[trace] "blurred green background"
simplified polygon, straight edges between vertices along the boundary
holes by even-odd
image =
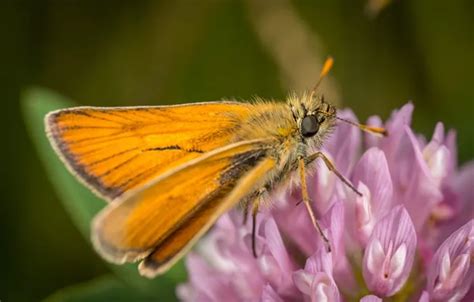
[[[457,129],[460,161],[465,162],[474,156],[474,131],[474,2],[470,0],[443,1],[423,0],[397,0],[378,10],[386,1],[339,0],[325,1],[247,0],[153,1],[5,0],[0,5],[0,69],[1,120],[4,137],[1,150],[2,170],[0,211],[0,301],[37,301],[49,296],[62,288],[93,279],[111,271],[95,253],[74,225],[55,192],[33,142],[43,140],[40,119],[22,105],[21,98],[30,86],[47,87],[73,100],[76,104],[109,106],[155,104],[216,100],[225,97],[248,99],[255,95],[282,100],[289,90],[309,88],[315,81],[324,58],[330,53],[335,59],[335,66],[323,89],[328,97],[341,107],[351,107],[362,120],[373,114],[387,118],[391,110],[411,100],[415,103],[414,126],[416,130],[430,136],[436,122],[442,120],[448,127]],[[120,282],[100,277],[94,284],[103,284],[111,292],[120,293],[123,300],[128,300]]]

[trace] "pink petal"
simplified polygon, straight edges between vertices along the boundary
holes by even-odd
[[[453,232],[459,228],[472,218],[474,214],[474,188],[473,184],[474,178],[474,160],[464,165],[459,172],[454,178],[453,185],[453,189],[456,193],[458,197],[457,201],[456,214],[453,219],[447,227],[447,235]]]
[[[324,247],[320,247],[318,251],[307,260],[305,266],[305,270],[312,273],[320,272],[324,272],[328,274],[328,275],[332,275],[333,269],[333,263],[331,255],[331,253],[328,253]]]
[[[347,219],[350,226],[350,232],[357,240],[361,245],[365,245],[369,237],[376,222],[389,211],[392,205],[393,188],[389,168],[384,154],[379,148],[372,148],[365,152],[361,159],[355,167],[353,181],[358,187],[358,189],[364,196],[350,195],[348,205],[348,215]]]
[[[391,205],[393,190],[392,182],[388,165],[385,155],[379,148],[371,148],[364,153],[354,170],[353,182],[357,185],[359,182],[363,182],[367,186],[371,193],[371,204],[377,220],[387,213]]]
[[[263,290],[261,300],[259,301],[266,302],[284,302],[284,301],[270,285],[266,285]]]
[[[374,295],[367,295],[360,299],[360,302],[381,302],[384,301],[380,298]]]
[[[309,179],[308,186],[309,192],[312,199],[316,201],[315,206],[319,213],[325,213],[330,208],[331,204],[331,197],[333,197],[336,189],[336,187],[339,181],[332,171],[330,171],[323,162],[322,160],[318,160],[315,164],[316,164],[316,170],[313,177]],[[326,154],[330,160],[334,161],[330,154]]]
[[[361,228],[369,224],[373,221],[373,210],[371,202],[372,198],[371,192],[367,186],[362,182],[358,186],[358,191],[362,193],[363,197],[357,196],[356,199],[355,217],[356,219],[358,228]],[[371,229],[368,235],[370,235],[372,229]]]
[[[282,234],[286,237],[290,238],[295,244],[297,248],[307,255],[313,254],[317,248],[320,240],[311,222],[304,204],[296,204],[302,199],[299,197],[294,200],[289,200],[289,202],[281,206],[273,211],[273,215]]]
[[[410,273],[414,258],[416,246],[416,235],[413,224],[406,210],[403,207],[399,206],[393,209],[377,223],[369,240],[368,246],[364,254],[363,276],[369,289],[380,296],[391,296],[397,292],[405,283]]]
[[[437,142],[439,144],[443,144],[445,139],[445,131],[443,123],[439,122],[436,123],[435,129],[433,133],[431,141],[433,142]]]
[[[329,138],[325,144],[324,147],[332,157],[337,168],[343,175],[347,175],[354,163],[360,148],[361,140],[361,132],[358,128],[343,122],[339,122],[333,134]],[[346,109],[338,112],[338,116],[342,117],[349,120],[357,122],[357,118],[351,110]]]
[[[449,175],[453,174],[456,168],[457,164],[457,160],[458,154],[456,141],[457,137],[456,132],[455,130],[449,130],[448,132],[445,140],[445,144],[449,151],[450,157],[450,161],[449,159],[450,164],[449,171]]]
[[[390,269],[393,278],[398,278],[402,274],[405,262],[406,262],[407,250],[407,246],[403,243],[402,243],[393,255],[390,264]]]
[[[369,133],[365,133],[364,137],[365,143],[368,148],[375,147],[379,146],[380,142],[384,139],[383,138]],[[383,123],[380,117],[378,116],[370,116],[367,121],[367,125],[378,127],[384,127]]]
[[[293,273],[293,280],[296,287],[303,293],[309,296],[311,293],[311,287],[312,281],[314,277],[314,274],[309,272],[305,270],[299,270]]]
[[[327,234],[332,246],[330,255],[332,256],[331,259],[323,262],[333,265],[325,268],[325,271],[332,272],[334,279],[338,280],[341,288],[350,291],[354,290],[355,281],[351,266],[346,256],[346,246],[345,237],[347,230],[345,216],[345,207],[344,202],[338,200],[331,208],[321,221],[323,228],[328,230]],[[325,249],[324,245],[321,245],[323,249]],[[328,224],[330,228],[327,228]]]
[[[267,246],[270,252],[278,264],[282,271],[286,274],[293,270],[294,266],[290,259],[288,253],[284,244],[277,226],[274,219],[270,217],[266,222],[264,231],[265,233],[265,238]]]
[[[325,273],[320,272],[315,274],[311,287],[311,302],[335,302],[340,301],[340,297],[339,292],[331,276]]]
[[[226,278],[222,275],[216,276],[215,272],[204,260],[194,253],[190,253],[186,259],[186,265],[190,274],[190,282],[194,288],[194,293],[181,289],[181,293],[184,297],[191,295],[193,296],[192,300],[206,301],[219,301],[226,299],[233,301],[238,301],[234,299],[238,295],[230,283],[230,279]]]
[[[440,146],[439,148],[429,155],[424,152],[424,154],[427,164],[432,176],[437,184],[440,185],[445,178],[448,174],[449,170],[449,158],[450,156],[448,148],[445,146]]]
[[[385,253],[383,249],[382,245],[378,239],[373,239],[370,243],[366,250],[367,256],[367,268],[371,274],[377,274],[380,269],[382,266],[385,259]]]
[[[382,139],[379,146],[385,153],[389,162],[393,161],[393,158],[398,150],[400,145],[401,139],[405,134],[404,127],[411,124],[411,118],[414,108],[413,104],[409,103],[398,110],[394,111],[390,119],[386,124],[386,129],[388,130],[389,136]]]
[[[470,265],[469,263],[471,259],[471,255],[466,253],[460,255],[456,257],[444,278],[442,281],[445,288],[451,289],[456,287],[462,280],[467,273],[469,269]]]
[[[470,221],[452,234],[445,241],[437,250],[428,271],[428,278],[427,287],[431,297],[435,300],[446,300],[454,297],[458,300],[462,298],[468,291],[474,279],[474,268],[471,264],[474,251],[474,219]]]
[[[191,301],[195,300],[195,296],[194,289],[192,285],[188,283],[182,283],[177,286],[175,291],[176,295],[180,301]]]
[[[333,278],[332,273],[332,258],[330,254],[326,252],[325,248],[320,248],[317,252],[306,261],[305,268],[304,270],[299,270],[293,274],[293,279],[296,287],[304,294],[311,297],[311,301],[339,301],[340,299],[339,291]]]
[[[416,229],[420,230],[425,223],[433,207],[442,200],[442,196],[440,188],[431,174],[422,154],[418,142],[410,128],[405,128],[406,132],[411,144],[412,151],[406,154],[411,158],[407,161],[406,174],[400,176],[405,178],[405,184],[395,190],[399,194],[396,198],[400,199],[412,218]]]
[[[424,291],[423,291],[418,301],[419,302],[430,302],[430,298],[428,292]]]
[[[326,234],[331,244],[331,253],[333,257],[334,263],[339,260],[343,256],[344,248],[343,236],[345,231],[344,216],[344,207],[343,202],[340,201],[335,203],[328,211],[321,220],[321,223]],[[321,246],[323,243],[321,240]]]
[[[452,165],[450,152],[447,146],[444,145],[444,127],[442,123],[437,123],[432,139],[423,149],[422,153],[425,160],[433,178],[438,185],[442,183],[441,182],[448,174]]]
[[[281,271],[276,259],[273,256],[269,255],[261,255],[258,259],[259,266],[260,270],[264,276],[268,279],[273,279],[273,277],[277,277],[281,275]]]

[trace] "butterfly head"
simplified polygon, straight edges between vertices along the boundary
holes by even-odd
[[[311,93],[306,93],[302,95],[291,95],[288,99],[288,104],[292,113],[295,122],[298,128],[299,134],[303,141],[315,141],[319,146],[323,140],[334,126],[336,119],[336,108],[325,101],[323,96],[315,96]]]

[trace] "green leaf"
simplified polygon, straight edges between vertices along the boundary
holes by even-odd
[[[81,302],[124,301],[155,301],[158,299],[153,296],[138,292],[128,286],[123,282],[112,276],[107,275],[87,282],[62,289],[45,299],[44,302]],[[161,299],[163,300],[168,300],[173,298],[173,296]]]
[[[99,210],[105,206],[105,202],[96,196],[79,182],[67,169],[55,153],[48,141],[44,128],[44,117],[49,112],[58,109],[73,106],[71,101],[51,91],[41,88],[31,88],[23,93],[23,111],[25,122],[49,177],[61,201],[77,227],[89,242],[90,230],[90,222]],[[176,284],[185,280],[185,269],[181,260],[165,275],[151,280],[138,275],[137,264],[131,264],[118,266],[110,264],[111,269],[115,272],[120,279],[140,291],[153,294],[158,297],[174,295]]]

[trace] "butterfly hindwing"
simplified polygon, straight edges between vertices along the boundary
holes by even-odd
[[[261,141],[248,141],[227,146],[211,152],[204,157],[185,164],[151,182],[145,187],[125,195],[118,201],[110,204],[95,218],[93,232],[93,241],[98,251],[108,260],[118,263],[133,261],[147,258],[142,265],[145,271],[161,271],[163,267],[173,262],[198,238],[214,223],[218,216],[227,210],[239,200],[249,194],[265,180],[266,172],[274,167],[265,154],[269,144]],[[255,178],[250,182],[249,177]]]

